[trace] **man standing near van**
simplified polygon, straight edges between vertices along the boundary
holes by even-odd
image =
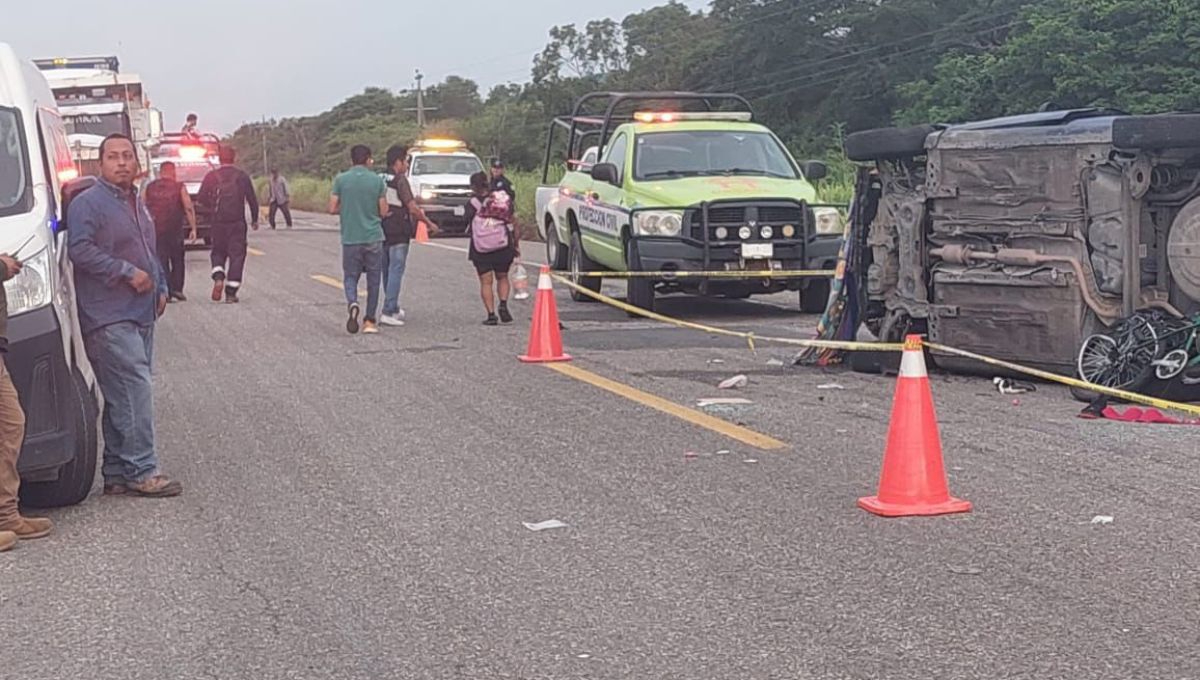
[[[190,238],[194,241],[197,237],[196,213],[185,185],[177,181],[176,166],[173,162],[163,162],[160,168],[161,176],[146,186],[144,199],[155,225],[158,256],[168,282],[169,300],[187,301],[183,292],[185,279],[185,253],[183,225],[185,217],[190,227]]]
[[[366,334],[378,333],[376,315],[379,299],[385,236],[381,219],[389,213],[385,180],[369,168],[372,163],[371,149],[362,145],[356,145],[351,150],[352,167],[335,178],[328,213],[339,215],[343,258],[344,290],[348,306],[347,331],[352,334],[359,332],[358,285],[362,275],[366,273],[368,297],[366,313],[363,317],[362,332]]]
[[[179,496],[183,485],[162,474],[156,450],[151,370],[155,324],[167,306],[168,287],[156,254],[154,225],[133,183],[139,170],[135,148],[128,136],[116,134],[106,137],[100,147],[101,178],[96,185],[78,195],[70,205],[68,219],[69,256],[73,264],[79,316],[86,352],[94,369],[105,402],[102,421],[105,446],[103,468],[106,494],[154,497]]]
[[[276,229],[276,215],[278,211],[282,211],[287,228],[293,228],[293,223],[290,208],[290,189],[286,178],[280,175],[278,169],[273,169],[268,184],[268,201],[269,205],[268,222],[271,229]]]
[[[212,300],[220,303],[223,292],[227,303],[238,303],[247,252],[247,228],[245,211],[248,204],[251,214],[251,227],[257,231],[259,224],[259,206],[255,190],[249,176],[235,165],[236,153],[232,147],[222,146],[219,151],[221,167],[206,174],[197,198],[205,205],[210,207],[212,218],[212,247],[211,256],[213,285]]]
[[[387,150],[386,161],[393,178],[389,184],[387,194],[389,213],[382,223],[385,239],[382,269],[384,293],[383,310],[379,321],[386,326],[404,326],[405,313],[400,307],[399,298],[411,240],[415,237],[415,225],[424,220],[432,234],[440,229],[424,212],[414,197],[407,177],[408,167],[408,153],[405,146],[394,145]]]
[[[18,540],[39,538],[50,534],[53,527],[49,519],[21,517],[18,508],[18,496],[20,480],[16,467],[24,436],[25,418],[17,393],[5,365],[5,357],[7,350],[7,300],[3,283],[17,275],[21,269],[21,264],[14,258],[8,255],[0,255],[0,553],[12,549]]]

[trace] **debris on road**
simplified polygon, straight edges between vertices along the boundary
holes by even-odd
[[[731,454],[731,450],[726,450],[722,449],[724,450],[718,450],[715,455],[722,456],[723,456]]]
[[[971,566],[964,566],[948,565],[948,570],[952,573],[959,575],[980,575],[984,573],[982,568]]]
[[[745,388],[749,383],[749,378],[745,375],[738,375],[721,382],[718,386],[718,388],[724,390]]]
[[[772,358],[767,361],[767,366],[777,367],[781,367],[785,365],[783,361],[776,358]]]
[[[754,402],[743,398],[706,398],[698,400],[697,404],[699,408],[704,408],[714,406],[736,406],[753,405]]]
[[[536,523],[523,522],[523,525],[529,530],[535,532],[539,532],[553,529],[566,528],[568,525],[556,519],[548,520]]]
[[[689,451],[684,453],[684,458],[689,460],[698,458],[699,454],[693,451]]]
[[[818,385],[817,388],[819,390],[843,390],[846,388],[842,385],[837,383],[825,383],[827,384]]]
[[[721,359],[711,359],[706,363],[711,364],[722,364],[726,363],[725,360]]]
[[[1114,522],[1114,516],[1098,515],[1093,517],[1090,524],[1097,525],[1108,525]]]
[[[996,387],[998,392],[1003,395],[1014,395],[1035,392],[1037,388],[1033,384],[1002,377],[995,377],[992,382]]]
[[[756,464],[759,462],[757,459],[749,458],[743,460],[743,463],[750,464]]]

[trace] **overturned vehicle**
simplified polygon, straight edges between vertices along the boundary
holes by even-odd
[[[1132,116],[1104,109],[1079,109],[1025,115],[957,125],[868,130],[850,135],[844,144],[851,160],[872,164],[860,173],[848,251],[856,316],[880,339],[894,342],[909,332],[926,333],[933,342],[1061,373],[1078,374],[1092,383],[1200,400],[1200,347],[1196,340],[1200,316],[1200,115],[1179,114]],[[941,356],[937,363],[952,370],[978,370],[978,364]]]

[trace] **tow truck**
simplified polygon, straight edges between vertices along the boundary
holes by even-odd
[[[545,242],[548,260],[555,269],[569,270],[577,286],[599,292],[604,272],[662,272],[662,277],[630,278],[626,292],[629,303],[653,311],[657,294],[678,292],[738,298],[798,290],[802,311],[823,311],[829,296],[829,280],[761,277],[679,277],[675,272],[759,272],[835,267],[844,223],[838,206],[818,204],[812,182],[826,176],[826,166],[817,160],[799,164],[770,129],[755,122],[750,104],[737,94],[678,92],[595,92],[579,98],[571,115],[555,118],[548,135],[542,182],[536,193],[537,227]],[[572,290],[573,300],[588,301],[587,294]],[[557,185],[550,182],[555,171],[564,173]],[[565,163],[555,158],[555,152],[565,150]]]
[[[160,177],[162,164],[169,161],[176,164],[177,180],[185,185],[196,211],[197,219],[197,240],[185,240],[185,247],[211,246],[211,217],[209,207],[201,204],[197,197],[206,174],[220,167],[219,158],[220,139],[213,134],[164,133],[150,155],[151,177]]]
[[[470,151],[464,141],[449,139],[425,139],[415,143],[409,153],[408,180],[414,196],[423,209],[447,234],[464,233],[468,225],[465,218],[467,206],[471,197],[470,176],[485,169],[479,157]]]

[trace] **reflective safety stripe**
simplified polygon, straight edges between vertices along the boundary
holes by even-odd
[[[544,272],[539,275],[538,284],[538,290],[552,290],[552,283],[550,275]]]
[[[912,350],[906,349],[903,353],[899,374],[901,378],[927,378],[928,376],[923,353],[921,350]]]

